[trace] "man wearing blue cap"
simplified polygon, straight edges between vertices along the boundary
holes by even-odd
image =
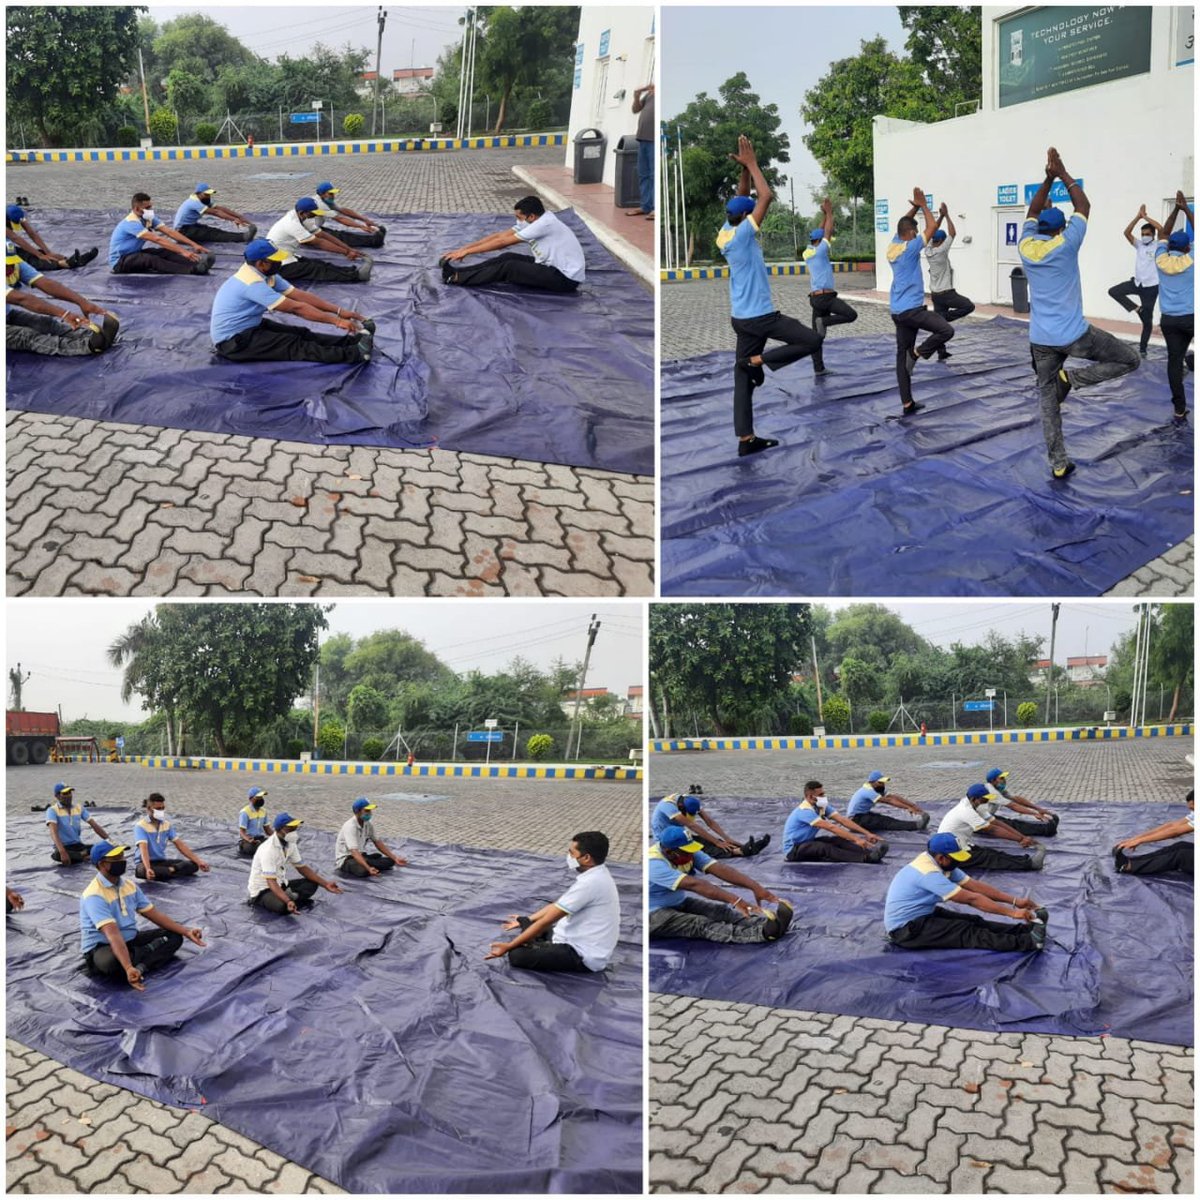
[[[956,237],[956,230],[947,205],[944,201],[940,206],[937,224],[930,243],[925,252],[925,257],[929,272],[929,288],[934,311],[948,322],[953,322],[969,315],[976,309],[974,303],[957,292],[954,287],[953,268],[950,259],[950,252]],[[937,357],[942,362],[951,356],[944,344],[936,349]],[[947,227],[944,231],[941,227],[943,220]]]
[[[823,341],[830,326],[854,322],[859,314],[851,306],[839,298],[835,286],[830,254],[834,225],[834,213],[832,201],[826,196],[821,205],[824,216],[823,225],[810,231],[810,243],[803,253],[803,258],[807,266],[810,280],[810,303],[813,312],[812,328]],[[823,361],[823,344],[813,352],[814,374],[819,377],[829,374]]]
[[[134,881],[125,878],[127,846],[102,841],[91,848],[90,859],[97,873],[80,898],[81,951],[91,972],[113,979],[123,977],[134,990],[144,991],[143,975],[162,966],[176,954],[185,939],[200,947],[205,947],[201,928],[185,928],[153,904]],[[139,932],[136,925],[138,913],[159,928]]]
[[[704,808],[698,795],[667,795],[656,806],[651,815],[651,834],[656,840],[672,823],[684,827],[711,857],[719,859],[731,857],[751,857],[761,852],[771,841],[769,833],[740,844],[733,840]]]
[[[112,273],[142,273],[183,275],[208,273],[215,260],[201,245],[165,224],[155,215],[150,194],[138,192],[132,196],[131,210],[115,227],[110,239],[109,263]]]
[[[54,271],[66,269],[76,269],[85,266],[97,257],[99,250],[94,246],[81,254],[77,247],[69,257],[50,251],[42,237],[29,220],[25,211],[18,203],[6,206],[6,217],[8,228],[8,240],[12,242],[19,257],[39,271]]]
[[[880,863],[888,850],[888,843],[853,820],[836,812],[826,795],[821,781],[811,780],[805,784],[803,799],[787,818],[783,836],[783,851],[787,862],[807,862]],[[821,829],[832,836],[822,837],[817,834]]]
[[[221,285],[212,303],[210,333],[215,354],[233,361],[307,361],[338,364],[369,362],[373,346],[374,323],[355,310],[344,309],[313,294],[292,286],[280,277],[281,264],[287,254],[267,239],[256,239],[244,249],[245,264]],[[340,334],[321,334],[301,326],[266,319],[265,313],[289,314],[340,329]]]
[[[6,348],[11,352],[18,351],[54,356],[78,356],[103,353],[112,345],[119,330],[119,323],[115,315],[89,301],[65,285],[47,278],[17,254],[10,241],[6,254]],[[79,316],[32,294],[27,288],[35,288],[51,297],[79,307]]]
[[[250,787],[246,805],[240,810],[238,819],[239,835],[237,851],[240,856],[252,858],[260,845],[264,842],[269,834],[267,813],[265,803],[268,792],[260,787]]]
[[[310,906],[318,887],[335,894],[343,893],[340,885],[334,881],[326,880],[303,862],[298,846],[298,829],[304,822],[285,812],[277,815],[273,823],[273,832],[256,851],[251,867],[248,889],[251,904],[278,914],[295,914],[299,905]],[[288,879],[288,866],[294,866],[303,878]]]
[[[1144,833],[1126,838],[1113,847],[1114,864],[1119,873],[1142,875],[1159,875],[1177,872],[1192,877],[1194,870],[1194,841],[1185,842],[1173,840],[1194,835],[1194,792],[1190,790],[1186,797],[1187,813],[1183,817],[1164,823]],[[1141,855],[1132,855],[1128,852],[1141,845],[1172,840],[1172,845]]]
[[[726,204],[727,219],[717,236],[717,247],[730,266],[731,325],[736,335],[734,386],[734,424],[739,456],[751,455],[779,445],[778,441],[754,435],[752,392],[765,381],[764,366],[776,370],[820,350],[820,336],[794,318],[783,316],[773,303],[769,279],[758,234],[774,195],[757,161],[752,142],[744,135],[739,135],[738,150],[729,157],[741,166],[738,191]],[[785,345],[765,350],[768,339]],[[758,197],[750,197],[752,184]]]
[[[1194,251],[1193,242],[1194,216],[1182,191],[1176,193],[1175,205],[1156,247],[1154,261],[1158,273],[1161,317],[1160,325],[1168,350],[1167,372],[1176,423],[1181,424],[1187,420],[1187,408],[1183,382],[1185,361],[1190,371],[1195,361],[1188,350],[1194,336]],[[1182,214],[1188,223],[1186,229],[1174,230],[1175,221]]]
[[[1066,170],[1055,148],[1049,147],[1044,181],[1031,200],[1018,248],[1029,284],[1031,310],[1030,329],[1031,352],[1039,389],[1043,429],[1054,480],[1065,480],[1076,468],[1067,456],[1062,430],[1061,403],[1073,388],[1085,387],[1123,376],[1141,365],[1137,350],[1112,335],[1089,324],[1083,314],[1078,255],[1086,233],[1090,204],[1081,186]],[[1063,181],[1074,210],[1069,223],[1059,209],[1048,207],[1050,191],[1055,179]],[[1068,358],[1090,359],[1094,365],[1068,371],[1064,366]]]
[[[856,825],[870,832],[897,830],[922,830],[927,827],[930,819],[929,813],[899,795],[887,791],[889,777],[878,771],[871,771],[866,783],[852,795],[847,808],[847,815]],[[899,819],[876,811],[876,804],[884,804],[911,814],[914,819]]]
[[[1107,294],[1128,313],[1136,313],[1142,324],[1139,352],[1144,359],[1147,355],[1149,341],[1153,331],[1155,307],[1158,301],[1159,283],[1155,259],[1156,240],[1163,230],[1147,213],[1145,204],[1141,204],[1138,212],[1125,228],[1123,237],[1135,250],[1134,273],[1132,277],[1111,287]],[[1134,227],[1141,220],[1141,225],[1136,240],[1133,234]]]
[[[1046,851],[1030,837],[1020,833],[995,816],[997,805],[990,800],[991,790],[984,783],[973,783],[968,788],[964,797],[948,811],[939,824],[939,832],[953,834],[961,840],[968,857],[962,860],[977,870],[1007,870],[1034,871],[1042,869]],[[993,836],[1016,842],[1023,848],[1034,848],[1031,855],[1016,855],[976,844],[975,838],[981,835]]]
[[[359,797],[352,804],[352,815],[338,831],[335,846],[335,868],[341,875],[363,878],[376,876],[395,867],[407,865],[407,860],[394,853],[377,834],[371,817],[377,806],[364,797]],[[375,846],[375,852],[368,853],[366,847]]]
[[[273,224],[266,238],[285,254],[278,273],[287,281],[303,281],[353,283],[368,282],[373,264],[370,257],[323,231],[318,221],[323,212],[312,197],[304,197],[296,201],[294,208]],[[301,245],[308,250],[318,250],[341,255],[355,264],[344,267],[300,254]]]
[[[337,230],[337,240],[354,247],[380,248],[383,244],[386,234],[386,228],[336,200],[341,190],[334,187],[331,181],[324,181],[318,184],[313,198],[317,203],[317,220],[322,227],[330,219],[345,227]]]
[[[649,939],[669,937],[695,938],[724,943],[759,943],[775,941],[785,934],[794,914],[791,905],[734,868],[711,858],[683,827],[672,825],[649,850],[648,885]],[[697,876],[697,872],[752,892],[755,905]],[[777,907],[773,916],[761,907],[772,901]]]
[[[75,806],[73,798],[74,788],[61,782],[54,785],[54,803],[46,808],[45,818],[54,848],[51,855],[52,860],[60,865],[69,867],[85,860],[90,852],[90,846],[84,843],[81,836],[82,824],[86,822],[101,839],[107,839],[108,835],[85,806]]]
[[[978,949],[1023,952],[1043,950],[1049,913],[1030,898],[1018,898],[970,877],[960,867],[971,857],[954,835],[940,832],[929,839],[927,849],[899,871],[888,887],[883,918],[889,942],[903,949]],[[940,902],[951,902],[1009,918],[1020,924],[990,921],[975,913],[963,913],[942,907]]]
[[[1010,814],[1004,817],[1005,824],[1018,832],[1031,837],[1048,837],[1057,834],[1059,822],[1058,815],[1032,803],[1024,797],[1013,795],[1008,790],[1009,772],[993,767],[987,774],[986,781],[992,790],[988,800],[993,813],[1003,806],[1023,815],[1015,820]]]
[[[902,416],[910,416],[926,407],[913,399],[911,381],[914,367],[918,360],[926,360],[941,351],[954,334],[953,328],[942,314],[926,310],[924,281],[921,271],[921,254],[933,238],[936,225],[922,188],[916,187],[913,192],[913,201],[907,213],[898,220],[896,234],[886,251],[893,273],[889,296],[889,309],[896,331],[896,365],[898,385],[902,401]],[[918,211],[924,215],[924,229],[919,233],[914,217]],[[921,330],[930,334],[918,349],[916,342]]]
[[[177,231],[196,242],[252,242],[256,236],[257,226],[240,214],[228,208],[214,205],[212,199],[215,190],[212,185],[202,182],[197,184],[194,193],[179,206],[172,224]],[[202,220],[206,216],[228,221],[243,228],[237,231],[226,230]]]

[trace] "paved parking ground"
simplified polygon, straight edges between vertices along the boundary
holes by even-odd
[[[9,823],[41,820],[30,810],[35,802],[43,807],[54,781],[70,780],[80,801],[102,807],[126,806],[132,814],[148,791],[161,790],[178,814],[228,818],[232,830],[249,786],[266,786],[272,799],[320,830],[335,831],[345,821],[352,799],[359,794],[426,793],[447,798],[422,804],[387,800],[380,835],[497,848],[498,869],[502,869],[504,849],[560,856],[573,833],[599,825],[610,836],[614,861],[635,862],[640,860],[643,804],[640,784],[526,780],[382,779],[311,776],[270,777],[243,772],[163,771],[128,765],[74,765],[6,769],[6,816]],[[192,1112],[171,1108],[84,1076],[10,1039],[6,1041],[8,1191],[66,1194],[76,1192],[157,1193],[201,1192],[276,1193],[337,1192],[341,1189],[237,1133]]]
[[[1194,1124],[1192,1050],[1125,1039],[1003,1034],[653,994],[650,1003],[650,1187],[652,1192],[801,1192],[897,1194],[1193,1192]],[[820,778],[833,798],[844,798],[872,769],[887,769],[896,791],[920,803],[947,799],[992,764],[1009,770],[1014,791],[1052,805],[1088,800],[1181,802],[1192,781],[1190,737],[1106,743],[807,752],[699,752],[650,755],[648,766],[652,797],[700,782],[707,795],[794,796],[807,778]],[[725,827],[737,835],[736,807],[713,805]]]
[[[450,451],[334,447],[7,412],[7,593],[11,595],[466,595],[652,595],[654,481],[649,478]],[[506,212],[528,188],[511,173],[513,164],[559,165],[563,152],[555,147],[353,156],[314,160],[230,160],[203,167],[228,202],[245,212],[271,210],[285,187],[290,195],[331,175],[360,212]],[[121,206],[134,188],[150,185],[158,196],[186,195],[196,183],[196,163],[10,165],[10,191],[31,197],[34,222],[38,207]]]

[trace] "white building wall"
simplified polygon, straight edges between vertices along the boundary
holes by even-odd
[[[592,128],[600,129],[607,136],[603,182],[614,186],[616,160],[613,153],[621,136],[636,133],[638,117],[632,111],[634,89],[655,79],[655,9],[651,7],[608,7],[583,5],[581,12],[565,162],[568,167],[573,167],[575,151],[573,139],[576,132]]]
[[[1142,202],[1160,223],[1170,214],[1176,189],[1194,195],[1194,66],[1176,66],[1181,35],[1190,28],[1191,9],[1157,7],[1152,10],[1150,72],[999,109],[996,72],[997,20],[1022,9],[987,7],[983,9],[983,101],[980,112],[931,125],[877,117],[874,124],[877,277],[880,290],[890,287],[891,271],[884,257],[898,218],[907,211],[915,185],[931,196],[933,209],[946,200],[959,235],[951,252],[957,290],[979,303],[1011,303],[1010,271],[1020,263],[1010,227],[1026,219],[1025,185],[1042,182],[1047,147],[1054,144],[1070,172],[1081,180],[1091,205],[1088,235],[1080,254],[1084,310],[1089,318],[1120,318],[1123,312],[1106,293],[1111,284],[1132,276],[1134,251],[1121,235]],[[1016,184],[1017,203],[1001,203],[999,189]],[[881,231],[880,201],[887,204],[887,233]]]

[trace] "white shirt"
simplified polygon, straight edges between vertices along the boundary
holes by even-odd
[[[351,851],[364,852],[368,844],[377,844],[373,825],[370,820],[360,825],[357,818],[353,816],[341,827],[337,835],[335,846],[335,865],[341,867],[351,856]]]
[[[1159,281],[1155,258],[1157,239],[1152,237],[1147,245],[1142,244],[1139,235],[1135,239],[1135,267],[1134,282],[1141,287],[1151,287],[1158,286]]]
[[[955,240],[953,236],[948,235],[941,243],[930,242],[925,251],[926,259],[929,271],[929,284],[931,293],[953,290],[953,272],[949,256],[949,252]]]
[[[299,253],[299,245],[313,241],[319,230],[306,227],[299,214],[292,210],[279,219],[270,229],[267,236],[279,249],[287,251],[289,256],[284,262],[284,265],[304,256]]]
[[[303,862],[297,846],[283,846],[277,837],[273,835],[258,847],[252,861],[248,890],[252,899],[269,888],[268,879],[274,879],[282,887],[286,887],[288,863],[298,866]]]
[[[955,834],[969,846],[975,844],[972,835],[991,822],[994,810],[990,810],[990,805],[984,804],[978,812],[968,798],[964,797],[945,815],[939,825],[938,832]]]
[[[552,943],[567,944],[576,949],[588,970],[601,971],[608,965],[619,938],[619,902],[617,888],[606,866],[600,865],[578,873],[570,888],[555,903],[567,916],[554,924],[552,931]]]
[[[578,282],[584,282],[586,269],[584,252],[575,234],[552,213],[547,212],[529,224],[518,222],[512,230],[518,238],[530,245],[535,261],[542,265],[554,267],[569,279]]]

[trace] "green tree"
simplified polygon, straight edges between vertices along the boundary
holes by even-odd
[[[928,643],[911,629],[898,615],[883,605],[874,603],[852,604],[835,612],[824,633],[828,651],[836,660],[850,656],[880,671],[885,671],[895,656],[901,653],[912,655],[921,653],[928,648]]]
[[[560,78],[565,81],[579,27],[579,8],[568,6],[525,6],[518,7],[482,7],[477,9],[482,29],[477,42],[477,69],[483,85],[496,93],[492,97],[499,103],[493,132],[498,133],[504,126],[510,100],[518,86],[536,86],[544,75],[549,64],[560,63]]]
[[[953,117],[957,103],[981,99],[982,11],[980,7],[949,5],[898,6],[901,23],[908,32],[906,47],[912,61],[918,68],[940,106],[942,117]]]
[[[89,122],[116,97],[118,87],[136,61],[138,6],[74,6],[29,5],[6,8],[6,50],[8,121],[26,114],[36,127],[44,145],[49,146],[83,122]]]
[[[1157,637],[1150,642],[1150,668],[1158,682],[1172,689],[1171,708],[1166,720],[1171,723],[1176,717],[1183,688],[1193,682],[1195,655],[1193,606],[1189,604],[1172,603],[1157,605]]]
[[[163,144],[174,141],[177,133],[178,125],[175,115],[168,109],[160,108],[153,111],[150,116],[150,133],[156,143]]]
[[[210,90],[204,79],[197,74],[183,67],[174,67],[167,76],[167,101],[177,114],[192,115],[208,112],[211,103]]]
[[[321,758],[328,760],[341,760],[345,753],[346,730],[344,724],[334,716],[321,721],[317,737],[317,748]]]
[[[851,727],[851,707],[849,702],[844,696],[835,695],[825,699],[823,723],[828,733],[833,734],[844,734],[849,732]]]
[[[367,684],[358,684],[350,691],[347,706],[347,714],[349,726],[358,731],[380,731],[388,727],[389,721],[389,707],[387,695]]]
[[[128,628],[111,643],[107,651],[108,660],[114,668],[123,669],[121,696],[122,702],[129,703],[135,694],[141,696],[150,710],[165,715],[168,755],[180,751],[180,731],[177,726],[180,706],[179,688],[176,676],[177,664],[173,662],[160,625],[155,614],[149,614]]]
[[[196,76],[202,85],[213,82],[222,67],[258,67],[262,61],[221,23],[204,14],[192,13],[169,20],[158,29],[152,43],[155,78],[168,77],[177,70]]]
[[[878,700],[882,691],[880,679],[876,669],[859,658],[849,656],[843,659],[839,671],[839,678],[842,692],[853,705],[857,706]]]

